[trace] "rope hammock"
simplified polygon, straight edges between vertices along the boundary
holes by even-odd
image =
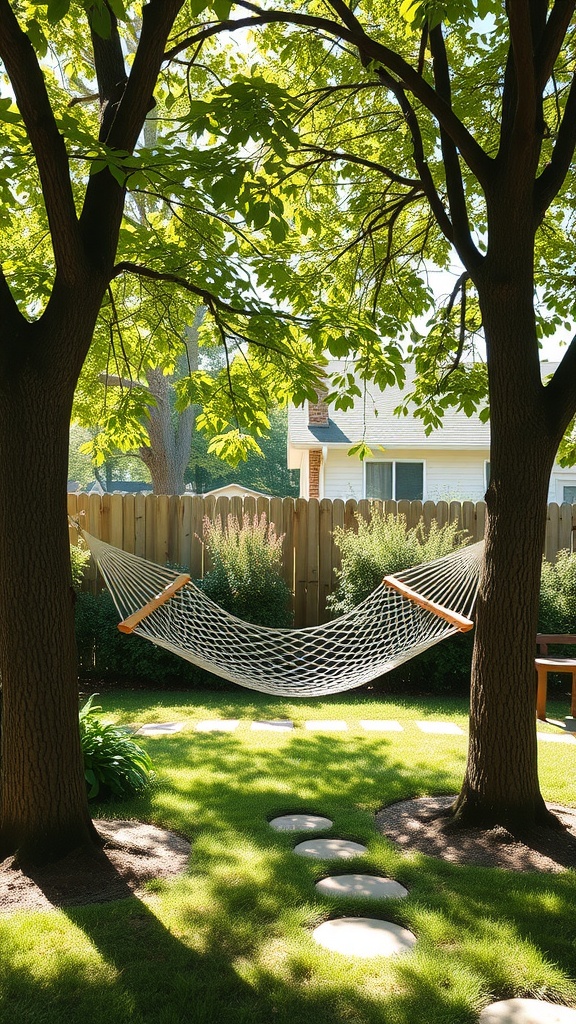
[[[422,564],[383,581],[369,597],[345,615],[323,625],[296,629],[269,628],[249,623],[230,614],[205,595],[187,576],[112,546],[82,531],[122,620],[118,628],[125,633],[133,632],[206,670],[249,689],[287,697],[322,696],[358,687],[394,668],[447,637],[472,628],[471,614],[475,603],[483,542],[468,546],[435,561]]]

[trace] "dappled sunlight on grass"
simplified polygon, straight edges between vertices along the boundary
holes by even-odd
[[[184,721],[186,729],[170,737],[138,738],[154,758],[157,779],[149,794],[130,801],[96,808],[97,816],[141,817],[190,837],[193,849],[187,874],[174,880],[150,882],[144,898],[41,915],[21,915],[0,921],[1,961],[0,1018],[16,1024],[188,1024],[300,1024],[476,1024],[479,1009],[493,998],[531,994],[576,1005],[574,907],[576,903],[576,872],[538,875],[456,866],[415,853],[403,854],[375,829],[374,812],[383,805],[413,796],[457,792],[466,758],[466,735],[422,735],[414,721],[447,718],[466,729],[465,701],[383,701],[357,697],[299,704],[225,692],[221,694],[163,694],[111,693],[101,699],[107,721]],[[344,915],[374,917],[397,922],[417,934],[414,951],[393,959],[365,960],[327,952],[315,943],[311,931],[325,919]],[[367,846],[367,854],[342,863],[297,857],[292,850],[307,834],[275,832],[268,823],[275,815],[298,812],[321,814],[333,820],[333,827],[313,835],[353,839]],[[409,889],[406,899],[386,900],[320,895],[313,884],[323,876],[361,871],[395,878]],[[541,754],[542,782],[552,800],[575,801],[572,748],[553,744]],[[342,718],[350,725],[347,732],[252,732],[249,719],[286,718],[302,723],[305,719]],[[241,724],[233,734],[195,733],[194,722],[215,717],[239,718]],[[365,733],[358,723],[365,718],[396,719],[405,727],[402,733]]]

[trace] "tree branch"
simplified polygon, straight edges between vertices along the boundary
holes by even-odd
[[[553,71],[554,66],[576,7],[576,0],[556,0],[550,14],[544,31],[535,55],[536,82],[538,91],[542,93]]]
[[[441,126],[440,130],[441,146],[445,172],[448,200],[452,225],[454,244],[464,264],[471,269],[481,261],[480,253],[474,244],[471,235],[464,187],[457,148],[452,139]],[[429,34],[433,63],[434,79],[437,92],[448,105],[452,105],[450,74],[444,40],[441,25],[437,25]]]
[[[309,325],[310,320],[305,318],[270,308],[266,308],[265,313],[257,309],[252,309],[233,306],[205,288],[193,284],[176,273],[157,271],[148,267],[128,261],[122,261],[115,266],[110,277],[115,278],[120,276],[124,273],[130,273],[140,277],[174,284],[202,299],[203,303],[214,313],[217,309],[235,316],[251,318],[259,314],[268,316],[279,321],[284,321],[304,326]],[[273,347],[263,342],[262,347]],[[253,338],[253,344],[261,344]]]
[[[166,59],[170,59],[202,40],[225,31],[232,31],[243,28],[254,28],[273,23],[294,24],[320,31],[349,43],[358,51],[361,60],[366,67],[374,62],[398,79],[404,89],[410,92],[427,108],[443,127],[453,140],[461,155],[482,186],[487,184],[493,162],[449,106],[443,102],[436,92],[417,71],[400,54],[368,36],[354,17],[355,29],[351,29],[330,19],[289,11],[265,11],[252,4],[241,1],[240,5],[258,13],[252,18],[231,19],[210,25],[191,36],[184,39],[166,52]],[[348,20],[354,18],[345,4]]]
[[[302,145],[299,151],[317,153],[331,160],[351,163],[377,171],[382,174],[395,183],[403,185],[409,188],[422,188],[421,180],[405,177],[398,174],[386,166],[374,161],[347,152],[336,150],[332,150],[324,147],[311,145]]]
[[[0,58],[4,63],[36,159],[50,230],[57,271],[64,281],[74,285],[78,266],[82,266],[83,256],[71,182],[68,156],[64,141],[57,127],[42,72],[30,40],[20,27],[8,0],[0,0]]]
[[[414,161],[421,180],[421,186],[439,226],[447,239],[452,243],[454,242],[453,226],[438,193],[425,156],[422,137],[418,119],[401,85],[392,76],[382,69],[379,69],[378,74],[385,85],[396,97],[408,128],[412,140]]]
[[[185,0],[150,0],[143,8],[141,34],[130,73],[121,97],[115,108],[111,123],[106,125],[106,143],[110,148],[132,153],[148,113],[153,103],[153,94],[159,71],[164,60],[164,49],[175,19]],[[94,271],[103,273],[107,279],[111,272],[124,205],[124,190],[106,168],[89,178],[80,223],[84,243]],[[119,62],[115,57],[114,66]]]
[[[550,382],[545,387],[545,400],[548,419],[559,443],[574,415],[574,409],[576,405],[576,334],[568,347]]]
[[[507,6],[510,29],[510,37],[515,70],[516,90],[516,107],[513,134],[522,146],[526,137],[531,138],[536,118],[536,96],[534,74],[533,40],[530,5],[524,0],[508,0]]]
[[[576,74],[572,80],[567,100],[550,161],[536,181],[534,195],[534,209],[536,222],[540,223],[551,203],[561,189],[571,164],[576,147]]]
[[[109,12],[111,27],[110,33],[105,39],[91,28],[91,36],[95,67],[99,91],[100,113],[100,129],[99,138],[100,142],[106,142],[126,86],[127,76],[119,33],[117,19],[110,7]]]

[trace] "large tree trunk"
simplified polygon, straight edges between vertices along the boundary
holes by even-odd
[[[74,635],[74,594],[72,589],[66,510],[66,489],[68,438],[73,382],[58,380],[57,367],[45,365],[41,354],[5,371],[0,392],[0,617],[0,669],[2,684],[2,764],[0,818],[0,857],[16,852],[21,863],[49,861],[78,846],[98,847],[98,837],[89,815],[79,735],[77,662]],[[33,324],[26,331],[27,340],[35,329]]]
[[[535,642],[549,479],[559,439],[547,431],[532,302],[531,267],[526,275],[511,257],[508,274],[496,272],[480,291],[489,358],[492,433],[490,486],[487,495],[487,524],[484,561],[478,597],[471,689],[470,740],[465,780],[454,810],[458,820],[468,824],[530,827],[539,822],[555,822],[546,810],[539,788],[537,768]]]

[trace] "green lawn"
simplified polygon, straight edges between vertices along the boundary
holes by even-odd
[[[171,737],[141,739],[154,760],[157,778],[151,793],[135,801],[95,808],[95,815],[142,818],[184,834],[193,842],[189,874],[174,881],[151,884],[145,898],[50,913],[21,914],[0,920],[0,1021],[5,1024],[124,1024],[129,1021],[156,1024],[301,1024],[474,1024],[480,1008],[494,999],[524,994],[576,1005],[576,874],[514,874],[499,870],[454,867],[421,855],[400,856],[374,828],[373,813],[384,804],[415,795],[455,792],[464,773],[466,736],[423,735],[414,722],[427,718],[453,721],[466,728],[466,702],[455,699],[386,700],[351,697],[293,703],[229,689],[221,694],[118,692],[102,695],[103,719],[121,724],[184,720],[186,729]],[[311,938],[312,928],[330,916],[355,915],[391,919],[411,929],[419,939],[413,952],[393,960],[355,960],[322,950]],[[266,821],[276,814],[300,810],[319,813],[335,820],[331,835],[359,840],[368,846],[368,856],[336,866],[295,856],[291,848],[304,836],[274,833]],[[328,898],[318,895],[313,883],[327,873],[360,870],[392,876],[409,888],[409,898],[388,902]],[[542,788],[546,798],[575,805],[574,745],[539,743]],[[238,731],[228,734],[196,733],[194,722],[215,717],[240,718]],[[253,718],[292,718],[298,727],[291,733],[251,732]],[[313,733],[300,726],[311,719],[343,718],[350,728],[344,733]],[[402,733],[366,733],[358,723],[365,718],[397,719],[405,727]],[[568,709],[550,705],[550,716],[561,718]]]

